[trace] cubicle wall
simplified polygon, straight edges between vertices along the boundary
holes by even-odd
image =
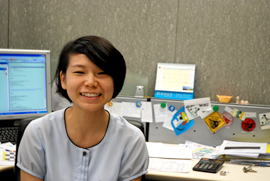
[[[260,124],[259,114],[264,113],[270,113],[270,106],[250,105],[226,104],[215,102],[211,102],[211,106],[217,105],[219,108],[219,113],[222,114],[226,106],[232,109],[235,108],[244,112],[252,112],[256,113],[256,118],[251,118],[255,121],[256,125],[255,130],[248,132],[244,131],[241,126],[242,120],[235,118],[233,123],[229,128],[223,127],[216,132],[212,133],[205,123],[204,120],[199,117],[194,119],[194,125],[190,129],[183,133],[178,136],[176,136],[175,132],[163,127],[163,123],[155,123],[154,110],[152,109],[153,119],[153,123],[144,123],[146,130],[147,140],[153,142],[176,143],[183,143],[187,140],[206,145],[213,146],[217,146],[221,144],[225,140],[237,141],[256,142],[265,142],[270,143],[270,129],[262,130]],[[163,102],[167,103],[167,106],[174,105],[177,110],[178,110],[184,106],[183,101],[157,99],[152,98],[148,100],[152,102],[152,108],[154,104],[160,104]],[[130,97],[121,97],[113,100],[119,102],[128,102],[147,101],[146,99],[142,99]],[[142,121],[138,118],[124,117],[127,119]]]
[[[225,104],[217,102],[211,102],[211,106],[217,105],[219,108],[219,113],[222,114],[226,106],[232,109],[235,108],[244,112],[256,112],[256,118],[253,119],[257,125],[253,131],[249,132],[244,131],[241,126],[242,120],[235,117],[233,123],[229,128],[223,127],[215,133],[212,133],[205,123],[204,120],[199,117],[194,119],[194,125],[188,130],[184,133],[177,136],[174,132],[163,127],[163,123],[151,123],[149,127],[149,141],[155,142],[174,143],[183,143],[187,140],[211,146],[216,146],[221,144],[225,140],[237,141],[258,142],[265,142],[270,143],[270,129],[265,130],[261,130],[259,118],[259,114],[264,113],[270,112],[270,107],[262,106],[231,104]],[[166,102],[168,106],[173,105],[178,109],[184,106],[183,101],[173,101],[167,100],[151,99],[152,104],[158,104],[162,102]]]

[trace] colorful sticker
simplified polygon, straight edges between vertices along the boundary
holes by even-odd
[[[226,122],[225,121],[219,113],[220,112],[214,112],[212,113],[206,117],[205,118],[204,120],[207,125],[209,128],[213,133],[220,129],[221,128],[225,125],[226,125]]]
[[[140,108],[142,105],[141,101],[137,101],[136,103],[136,107]]]
[[[170,107],[169,105],[169,109],[172,113],[175,109],[175,106],[171,105]]]
[[[234,108],[232,112],[232,116],[233,116],[237,118],[242,119],[245,113],[239,110]]]
[[[193,120],[189,120],[189,119],[185,112],[185,108],[183,107],[177,111],[174,115],[171,121],[171,124],[177,136],[185,132],[189,129],[194,125],[194,121]]]
[[[113,106],[113,102],[111,101],[110,100],[107,104],[107,106],[112,107]]]
[[[222,118],[225,120],[226,124],[224,127],[230,127],[232,124],[234,119],[232,115],[230,113],[226,112],[225,111],[222,115],[221,113]]]
[[[242,126],[243,130],[244,130],[248,132],[249,132],[254,130],[256,126],[256,124],[254,120],[250,118],[245,119],[242,123]]]

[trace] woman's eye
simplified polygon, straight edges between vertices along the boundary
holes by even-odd
[[[81,74],[85,73],[81,71],[76,71],[74,73]]]
[[[107,74],[104,72],[100,72],[97,74]]]

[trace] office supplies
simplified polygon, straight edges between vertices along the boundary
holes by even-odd
[[[194,171],[199,171],[213,173],[217,173],[221,168],[224,162],[224,161],[219,160],[215,159],[201,158],[199,161],[193,168]]]
[[[14,165],[16,153],[16,146],[9,142],[2,144],[0,144],[0,165]]]
[[[184,160],[166,159],[154,158],[150,158],[149,161],[149,165],[148,170],[152,171],[165,172],[174,172],[183,173],[187,173],[189,172],[191,168],[192,162],[191,160]]]
[[[156,78],[155,93],[154,97],[157,98],[169,99],[186,100],[193,99],[194,97],[195,75],[195,64],[185,64],[165,63],[158,63],[157,66],[157,73]]]
[[[249,165],[261,166],[266,167],[270,167],[270,160],[266,160],[254,159],[232,159],[231,158],[230,163],[234,164]]]
[[[192,152],[190,149],[186,148],[182,148],[178,146],[172,146],[161,143],[160,142],[158,143],[147,142],[146,144],[148,149],[149,155],[149,157],[154,158],[161,158],[178,159],[192,159]]]

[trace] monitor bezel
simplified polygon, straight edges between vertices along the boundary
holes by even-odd
[[[50,57],[50,50],[44,50],[26,49],[0,49],[0,55],[1,53],[4,54],[4,53],[11,54],[42,54],[46,55],[46,77],[47,91],[46,89],[47,97],[47,113],[29,114],[8,115],[0,115],[0,121],[7,120],[19,120],[27,118],[33,118],[33,119],[44,116],[52,112],[51,93],[51,76]]]

